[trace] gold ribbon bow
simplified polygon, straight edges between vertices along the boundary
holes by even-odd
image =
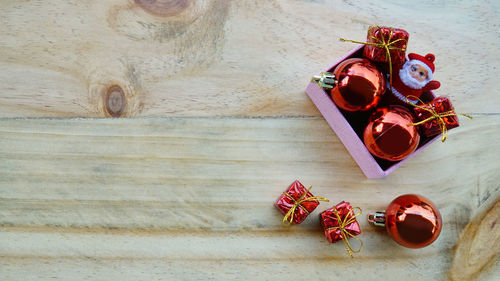
[[[353,235],[346,230],[345,227],[356,221],[356,217],[362,214],[362,210],[358,207],[354,207],[348,212],[342,221],[338,213],[337,209],[333,209],[337,219],[339,226],[331,227],[325,230],[332,230],[339,229],[343,238],[342,240],[351,258],[353,257],[353,253],[359,253],[362,249],[363,245],[363,241],[359,238]],[[358,250],[353,250],[347,238],[349,236],[356,239],[360,242],[360,246]],[[360,211],[357,213],[354,212],[355,209]]]
[[[286,192],[284,194],[289,198],[296,202],[294,204],[286,214],[283,219],[283,223],[285,226],[289,226],[292,224],[296,208],[300,207],[301,208],[308,214],[310,213],[302,206],[301,207],[301,203],[308,201],[323,201],[330,202],[327,198],[316,196],[305,198],[312,186],[310,186],[307,190],[306,192],[305,192],[296,200]]]
[[[357,43],[360,44],[375,46],[375,47],[382,48],[386,50],[386,59],[389,63],[390,85],[392,87],[392,60],[390,54],[390,50],[406,51],[406,48],[401,48],[393,46],[396,43],[402,41],[408,41],[402,38],[391,41],[394,32],[393,28],[390,28],[390,34],[388,39],[386,43],[383,33],[384,32],[380,32],[380,39],[372,35],[369,37],[377,42],[364,42],[346,39],[344,38],[340,38],[340,41]],[[378,26],[374,25],[368,29],[368,34],[370,34],[371,29],[375,28],[379,28]]]
[[[417,105],[412,103],[409,101],[409,97],[410,97],[419,101],[420,103],[425,104],[424,102],[417,97],[412,95],[406,97],[406,102],[411,105],[418,108],[428,111],[432,116],[420,121],[415,123],[409,124],[409,126],[416,126],[432,120],[437,119],[439,120],[438,124],[442,133],[442,142],[446,141],[447,136],[447,132],[446,123],[443,118],[445,117],[461,115],[467,117],[471,119],[474,118],[471,116],[466,114],[456,113],[452,110],[440,113],[436,112],[431,104],[430,106],[429,104],[429,108],[422,106]]]

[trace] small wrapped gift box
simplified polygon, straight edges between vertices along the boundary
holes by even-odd
[[[277,209],[284,215],[283,223],[286,225],[295,224],[299,224],[312,212],[313,212],[320,203],[319,201],[328,201],[326,198],[314,196],[308,191],[311,188],[307,189],[296,179],[290,186],[278,199],[274,204]]]
[[[329,242],[334,243],[343,240],[348,252],[352,256],[352,252],[357,252],[361,251],[362,243],[356,236],[361,233],[360,227],[356,219],[357,216],[361,214],[360,208],[353,208],[349,202],[342,201],[334,207],[323,211],[320,215],[320,222],[324,230],[324,233]],[[361,243],[359,250],[353,250],[347,240],[352,237],[357,238]],[[359,209],[359,212],[355,212],[354,209]]]
[[[409,36],[408,32],[402,29],[387,27],[372,26],[368,29],[367,40],[368,43],[381,44],[387,44],[390,56],[387,55],[387,50],[381,47],[377,47],[377,45],[366,45],[363,52],[364,56],[372,61],[379,62],[390,63],[394,65],[405,63],[405,53],[408,42]]]
[[[440,134],[443,132],[442,125],[448,130],[459,126],[458,118],[451,103],[448,98],[442,97],[438,97],[430,102],[420,106],[414,108],[415,115],[418,122],[424,122],[419,125],[421,133],[426,136],[432,136]],[[433,117],[434,113],[437,118]]]
[[[439,138],[439,136],[431,137],[421,136],[419,144],[416,150],[403,160],[394,162],[388,161],[374,157],[365,146],[363,142],[363,131],[368,122],[371,112],[347,112],[338,108],[332,100],[329,93],[312,81],[306,88],[306,92],[323,116],[342,142],[361,169],[368,178],[381,178],[388,175],[423,149]],[[349,53],[327,68],[322,72],[332,72],[338,64],[349,58],[362,58],[365,46],[360,45]],[[434,93],[430,92],[424,92],[420,98],[423,102],[429,102],[435,98]],[[382,101],[380,106],[384,106]],[[388,96],[387,92],[383,95]]]
[[[347,232],[354,236],[358,236],[361,232],[359,224],[355,218],[355,214],[351,205],[349,202],[342,201],[334,207],[326,210],[320,213],[320,222],[324,230],[326,238],[332,243],[334,243],[344,239],[344,235],[342,234],[342,230],[340,226],[344,223],[345,224],[343,227]]]

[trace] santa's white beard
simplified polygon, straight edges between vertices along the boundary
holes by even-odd
[[[400,78],[403,83],[407,86],[414,89],[420,89],[424,87],[430,80],[431,79],[427,79],[423,81],[420,81],[416,79],[410,74],[410,70],[414,62],[410,61],[407,61],[400,70],[399,73]]]

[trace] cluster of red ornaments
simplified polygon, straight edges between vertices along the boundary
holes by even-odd
[[[367,118],[362,135],[364,143],[370,153],[378,158],[390,161],[398,161],[407,157],[416,150],[421,140],[421,135],[428,137],[443,133],[443,142],[447,130],[459,126],[458,119],[449,100],[442,97],[423,103],[420,98],[423,94],[439,87],[440,83],[432,79],[434,71],[434,55],[430,54],[423,56],[415,54],[410,54],[406,57],[406,51],[409,35],[405,30],[386,27],[371,26],[368,31],[367,42],[361,42],[343,39],[341,40],[364,44],[363,57],[346,59],[335,67],[331,73],[323,73],[322,78],[315,77],[318,84],[325,89],[329,89],[331,98],[336,105],[346,113],[363,112],[372,113],[368,118],[363,115],[358,118]]]
[[[313,81],[326,90],[334,104],[327,100],[326,94],[317,99],[317,87],[310,96],[320,110],[327,108],[325,112],[330,116],[341,119],[340,112],[352,129],[363,141],[366,148],[375,158],[378,163],[399,161],[409,156],[419,147],[429,142],[431,137],[442,133],[444,142],[447,130],[459,126],[457,115],[449,100],[443,97],[436,97],[432,91],[440,87],[440,83],[432,78],[435,70],[433,53],[423,56],[412,53],[406,55],[409,35],[405,30],[386,27],[373,26],[369,28],[366,42],[340,39],[365,45],[352,52],[328,72],[324,72],[319,76],[313,77]],[[368,221],[375,225],[385,227],[389,235],[399,244],[411,248],[421,248],[433,243],[441,233],[442,219],[437,207],[425,197],[413,194],[407,194],[398,197],[389,204],[385,211],[368,214]],[[360,207],[353,207],[349,202],[343,201],[319,214],[319,220],[327,240],[333,244],[342,240],[349,254],[361,251],[363,243],[357,236],[362,233],[357,218],[361,213]],[[283,214],[283,222],[286,226],[303,222],[326,198],[315,196],[299,182],[295,181],[279,198],[275,203],[275,207]],[[349,241],[354,238],[358,240],[360,247],[354,251]],[[349,137],[354,135],[349,131]]]
[[[385,227],[388,233],[397,243],[410,248],[420,248],[429,245],[439,236],[442,226],[442,220],[439,211],[434,204],[423,196],[413,194],[401,195],[392,201],[384,212],[378,212],[368,215],[368,221],[375,225]],[[342,201],[338,204],[324,211],[319,214],[320,222],[327,240],[332,243],[343,241],[349,254],[361,252],[362,242],[357,236],[362,233],[356,217],[361,214],[361,208],[351,206],[349,202]],[[321,201],[329,201],[325,198],[314,196],[296,179],[274,204],[284,217],[282,222],[288,226],[292,224],[300,224],[317,208]],[[360,245],[358,250],[353,250],[348,240],[351,238],[359,240]]]

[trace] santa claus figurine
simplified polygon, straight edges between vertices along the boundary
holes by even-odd
[[[392,90],[393,95],[401,101],[406,103],[407,99],[411,102],[415,104],[419,101],[415,98],[419,98],[422,94],[424,92],[436,89],[440,87],[440,82],[433,80],[433,74],[435,69],[434,64],[435,56],[432,54],[427,54],[425,57],[411,52],[408,56],[409,60],[395,69],[393,77]]]

